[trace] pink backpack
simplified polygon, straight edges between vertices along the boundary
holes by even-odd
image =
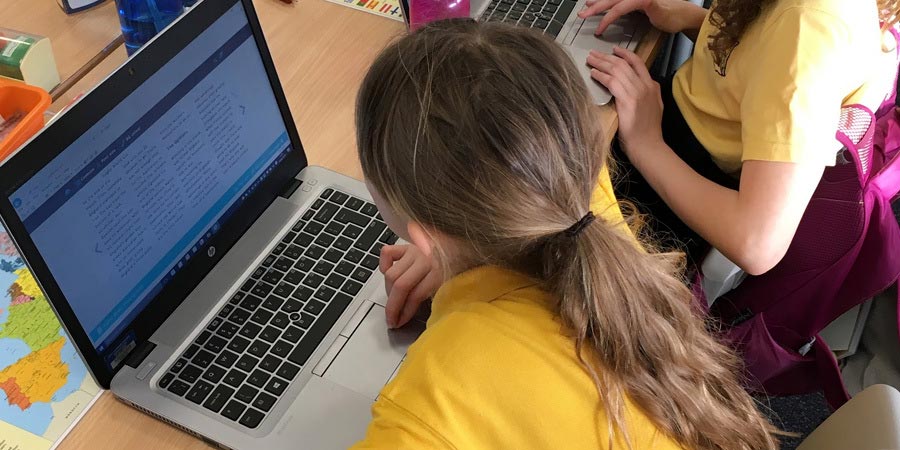
[[[842,107],[840,125],[835,137],[845,146],[837,166],[827,168],[805,212],[788,252],[777,266],[762,276],[749,277],[733,290],[718,298],[710,309],[710,315],[720,320],[722,336],[742,354],[751,388],[770,395],[788,395],[822,391],[832,407],[837,408],[849,399],[836,359],[819,332],[843,313],[889,287],[900,278],[900,228],[889,203],[900,193],[900,107],[895,107],[897,93],[896,89],[875,113],[860,104]],[[892,30],[899,43],[900,39],[896,30]]]

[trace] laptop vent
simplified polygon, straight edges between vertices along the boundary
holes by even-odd
[[[187,428],[164,417],[147,409],[137,405],[132,402],[126,400],[120,399],[125,403],[134,408],[156,419],[174,427],[182,431],[202,440],[211,446],[226,450],[234,450],[229,447],[223,445],[217,442],[215,442],[203,436],[198,433]]]

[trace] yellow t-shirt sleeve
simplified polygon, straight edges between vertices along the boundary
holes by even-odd
[[[844,94],[853,90],[849,74],[853,68],[852,37],[845,23],[834,15],[812,9],[795,7],[784,10],[762,34],[763,41],[758,56],[758,69],[746,74],[746,89],[741,106],[742,161],[755,160],[833,165],[838,145],[835,139]]]
[[[441,437],[438,433],[416,416],[387,397],[383,395],[373,404],[372,409],[373,419],[367,430],[366,437],[350,449],[354,450],[389,449],[405,450],[432,449],[454,449],[454,447]]]

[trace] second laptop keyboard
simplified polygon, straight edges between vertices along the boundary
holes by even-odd
[[[378,266],[381,247],[395,243],[398,239],[385,225],[374,204],[332,189],[326,189],[303,216],[282,238],[272,251],[159,381],[158,386],[249,428],[256,428],[270,411],[329,331]]]
[[[504,22],[539,29],[554,37],[558,35],[574,9],[577,2],[572,0],[492,0],[481,16],[482,21]]]

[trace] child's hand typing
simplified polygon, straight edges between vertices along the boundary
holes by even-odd
[[[415,314],[422,303],[436,292],[442,281],[441,273],[435,261],[421,252],[414,245],[393,245],[383,247],[380,257],[380,271],[384,274],[386,290],[388,297],[386,308],[386,317],[387,323],[392,329],[405,325]]]

